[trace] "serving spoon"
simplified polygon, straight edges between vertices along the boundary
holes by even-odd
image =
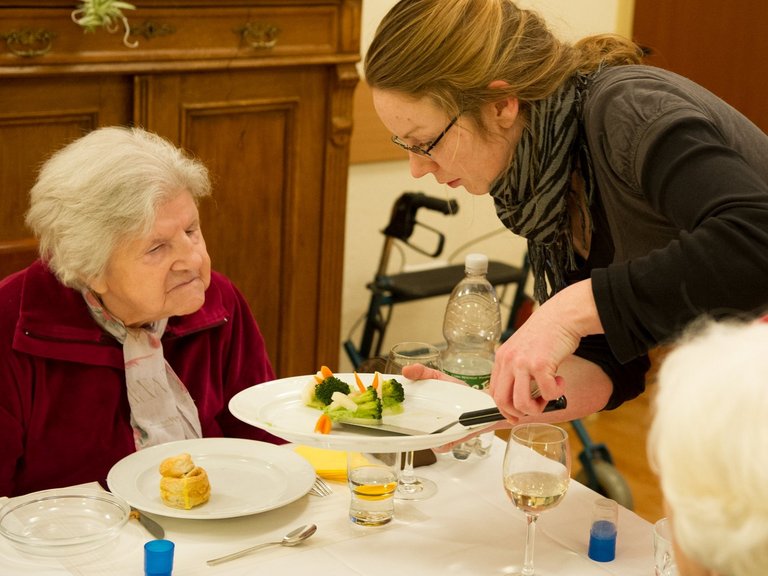
[[[269,546],[280,545],[289,547],[294,546],[302,542],[311,536],[316,532],[317,528],[316,524],[310,524],[298,527],[285,535],[282,540],[278,541],[264,543],[241,550],[215,559],[207,560],[207,564],[212,566],[247,555],[255,551]]]

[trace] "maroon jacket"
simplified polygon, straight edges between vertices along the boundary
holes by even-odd
[[[126,392],[122,346],[93,321],[79,292],[63,286],[40,260],[31,266],[0,281],[0,495],[12,496],[34,491],[105,479],[110,468],[120,459],[135,451]],[[204,306],[192,315],[170,318],[162,340],[165,356],[197,404],[203,435],[249,438],[277,443],[284,441],[234,418],[227,409],[228,401],[239,391],[274,378],[262,336],[243,296],[227,278],[213,271]]]

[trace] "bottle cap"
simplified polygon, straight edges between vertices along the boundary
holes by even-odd
[[[171,576],[173,567],[174,550],[175,546],[173,542],[169,540],[160,539],[147,542],[144,546],[144,568],[146,576]]]
[[[465,260],[465,271],[475,274],[486,274],[488,267],[488,258],[485,254],[479,253],[471,253],[466,255]]]
[[[590,559],[600,562],[608,562],[614,560],[615,556],[617,533],[618,507],[617,503],[613,500],[605,498],[596,500],[593,506],[592,522],[590,530],[590,535],[588,553]]]

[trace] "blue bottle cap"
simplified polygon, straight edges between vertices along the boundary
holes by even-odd
[[[145,555],[144,556],[144,568],[146,576],[171,576],[173,567],[174,550],[175,546],[173,542],[169,540],[158,539],[147,542],[144,546]]]
[[[588,555],[590,559],[600,562],[608,562],[615,559],[615,555],[617,532],[616,525],[612,522],[605,520],[600,520],[593,523],[590,532]]]

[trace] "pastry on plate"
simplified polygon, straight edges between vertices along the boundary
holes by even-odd
[[[210,496],[210,483],[206,472],[203,468],[196,466],[188,452],[166,458],[160,465],[159,470],[161,475],[160,486],[160,492],[163,503],[170,507],[189,510],[208,501]]]

